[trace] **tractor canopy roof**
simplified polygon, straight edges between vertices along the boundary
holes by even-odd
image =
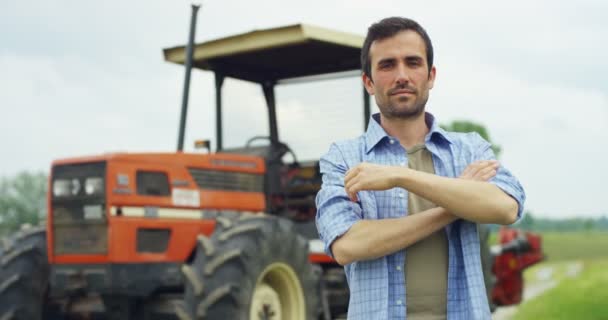
[[[193,67],[211,71],[233,78],[262,83],[268,81],[278,81],[284,79],[355,70],[360,69],[360,50],[365,38],[356,35],[322,28],[304,24],[298,24],[289,26],[253,31],[196,44],[193,50]],[[185,64],[186,46],[180,46],[164,49],[165,60],[180,64]]]

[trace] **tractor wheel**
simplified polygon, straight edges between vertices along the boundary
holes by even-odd
[[[185,280],[185,295],[183,307],[177,307],[177,314],[181,320],[220,319],[251,320],[309,320],[317,318],[319,310],[318,283],[319,279],[308,260],[308,244],[306,240],[294,232],[291,221],[266,215],[244,215],[237,219],[217,218],[218,225],[211,238],[199,236],[195,258],[191,264],[185,264],[182,268]]]
[[[35,320],[42,319],[44,308],[50,268],[47,260],[46,231],[42,228],[29,228],[21,231],[11,238],[0,239],[0,287],[0,319],[5,320]]]

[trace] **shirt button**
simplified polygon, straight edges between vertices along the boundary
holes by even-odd
[[[401,266],[397,266],[396,269],[397,271],[401,271]]]
[[[390,144],[394,144],[395,142],[395,140],[391,139],[389,141]]]
[[[397,300],[396,303],[397,305],[401,305],[402,303],[402,301],[401,300]]]
[[[404,198],[404,194],[403,193],[399,193],[399,195],[397,195],[401,198]]]

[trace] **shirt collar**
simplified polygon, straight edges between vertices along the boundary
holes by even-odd
[[[366,133],[364,135],[366,146],[366,153],[368,153],[382,140],[389,137],[385,130],[382,127],[380,123],[380,114],[376,113],[371,116]],[[425,138],[425,144],[427,144],[436,137],[443,139],[449,143],[453,143],[452,139],[445,130],[440,127],[435,120],[435,118],[431,113],[425,112],[425,121],[428,127],[430,128],[428,133]]]

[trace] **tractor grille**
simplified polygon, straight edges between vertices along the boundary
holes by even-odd
[[[107,224],[104,206],[100,204],[96,205],[57,203],[53,207],[54,254],[102,254],[107,253]]]
[[[88,194],[84,191],[86,179],[90,177],[101,177],[105,182],[106,162],[91,163],[57,166],[53,168],[52,178],[53,182],[59,180],[78,180],[80,186],[79,191],[68,195],[57,196],[53,194],[52,199],[52,225],[54,241],[53,251],[55,255],[70,254],[106,254],[108,250],[108,224],[106,215],[105,194],[105,187],[99,193]]]
[[[249,173],[212,170],[189,168],[189,171],[200,189],[222,190],[229,191],[259,192],[263,192],[264,188],[264,179],[263,175]]]

